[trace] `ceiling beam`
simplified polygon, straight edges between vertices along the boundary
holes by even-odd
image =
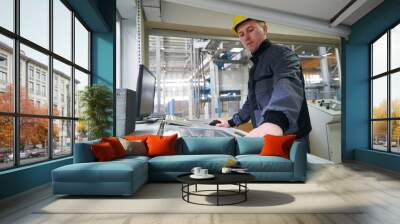
[[[344,21],[349,17],[356,11],[366,3],[370,0],[352,0],[341,10],[332,18],[330,20],[330,25],[331,27],[335,27],[337,26]]]
[[[269,21],[273,23],[279,24],[312,31],[322,33],[344,37],[347,37],[350,33],[350,27],[343,25],[339,25],[331,28],[329,21],[311,18],[309,17],[297,15],[290,13],[276,10],[272,9],[267,9],[245,4],[241,3],[237,3],[220,0],[164,0],[164,1],[208,10],[215,11],[227,14],[236,15],[241,15],[256,19]]]

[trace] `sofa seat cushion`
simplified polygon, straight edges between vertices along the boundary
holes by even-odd
[[[101,162],[79,163],[67,165],[53,170],[53,181],[62,182],[131,182],[134,175],[138,172],[142,172],[147,170],[147,166],[146,162],[138,159],[125,160],[121,159],[123,160],[118,160],[106,162]]]
[[[192,167],[200,167],[205,168],[210,170],[208,171],[214,172],[218,171],[226,164],[228,160],[235,159],[232,155],[212,154],[208,154],[210,155],[204,154],[206,155],[183,155],[165,156],[161,156],[155,157],[149,160],[149,170],[153,172],[155,171],[172,172],[191,172]]]
[[[115,160],[112,162],[120,161],[124,161],[128,162],[137,160],[140,161],[146,162],[151,158],[147,156],[146,156],[130,155],[128,156],[127,156],[123,158],[117,159],[119,160]]]
[[[238,160],[240,167],[245,168],[247,168],[249,172],[293,172],[293,163],[289,160],[282,157],[272,156],[264,156],[256,155],[250,154],[252,155],[240,155],[236,156],[237,161]]]

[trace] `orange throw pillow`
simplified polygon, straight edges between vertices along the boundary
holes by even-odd
[[[283,157],[287,159],[290,159],[290,149],[294,141],[296,136],[294,135],[279,136],[269,135],[268,134],[264,136],[264,142],[263,147],[260,153],[260,155],[265,156],[278,156]]]
[[[93,144],[91,145],[91,149],[97,161],[101,161],[99,162],[105,161],[109,161],[117,158],[117,157],[113,148],[111,144],[107,142],[103,142],[98,144]]]
[[[123,146],[118,139],[119,138],[113,137],[103,137],[101,140],[101,142],[106,142],[110,143],[115,152],[115,154],[117,157],[118,158],[124,157],[126,156],[126,152]]]
[[[148,156],[152,157],[164,155],[175,155],[176,153],[176,146],[177,134],[169,136],[160,136],[154,135],[148,136],[147,140],[146,141],[148,148]]]

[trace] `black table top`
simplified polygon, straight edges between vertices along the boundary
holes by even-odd
[[[225,173],[227,174],[219,173],[214,173],[212,174],[216,177],[208,179],[194,179],[189,176],[193,173],[188,173],[186,174],[178,175],[177,180],[183,183],[190,184],[227,184],[246,183],[251,182],[255,180],[254,176],[248,173]]]

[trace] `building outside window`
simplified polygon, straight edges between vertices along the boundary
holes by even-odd
[[[5,91],[7,84],[7,56],[3,54],[0,54],[0,91]]]

